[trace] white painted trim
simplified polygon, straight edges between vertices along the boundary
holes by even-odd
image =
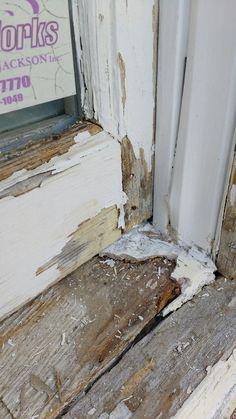
[[[198,0],[191,2],[190,27],[185,81],[180,122],[169,203],[171,227],[176,231],[178,238],[182,240],[189,245],[197,245],[208,252],[212,252],[213,244],[216,237],[220,211],[222,204],[228,169],[233,147],[236,111],[236,29],[235,25],[236,17],[236,4],[234,0],[229,0],[226,4],[224,0]],[[154,213],[155,220],[159,219],[158,214]],[[170,137],[166,141],[171,145]],[[157,195],[158,190],[156,184],[155,192]],[[158,194],[154,199],[158,202]],[[165,141],[162,137],[161,142]]]
[[[155,183],[154,206],[154,215],[153,220],[154,224],[163,235],[168,234],[168,226],[170,219],[169,198],[172,175],[174,156],[178,133],[179,119],[182,97],[182,88],[184,75],[185,61],[187,50],[189,19],[189,0],[160,0],[159,7],[159,33],[158,66],[157,101],[157,119],[155,165]]]
[[[198,419],[205,419],[230,418],[235,408],[236,396],[236,349],[234,349],[230,357],[226,360],[222,359],[212,367],[212,366],[207,367],[207,375],[189,397],[185,402],[173,419],[181,419],[185,418]]]
[[[107,132],[120,141],[126,136],[129,138],[137,158],[140,158],[140,149],[143,149],[148,167],[151,171],[153,156],[154,128],[156,85],[156,68],[157,26],[158,0],[91,0],[78,0],[79,26],[81,41],[79,47],[82,91],[82,101],[86,117],[96,119]]]
[[[84,222],[94,218],[104,209],[115,206],[120,209],[120,225],[124,223],[123,211],[124,197],[122,190],[121,155],[119,143],[103,130],[91,137],[88,132],[80,133],[75,139],[76,143],[63,155],[54,157],[48,162],[32,170],[23,170],[0,182],[0,188],[2,192],[8,189],[8,195],[0,200],[0,241],[1,247],[0,270],[1,275],[0,288],[0,318],[11,312],[63,277],[66,273],[61,270],[57,261],[53,262],[53,266],[46,268],[39,272],[42,266],[46,266],[53,259],[60,256],[64,248],[71,240],[73,235]],[[14,196],[14,192],[9,189],[20,182],[27,181],[29,182],[41,174],[46,175],[39,185],[25,193]],[[86,237],[80,238],[86,242]],[[80,255],[78,251],[78,261]]]

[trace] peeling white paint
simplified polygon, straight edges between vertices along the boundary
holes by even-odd
[[[186,249],[182,246],[160,240],[157,231],[151,225],[147,224],[146,225],[137,227],[117,241],[111,245],[100,254],[111,258],[126,259],[141,261],[156,257],[164,257],[171,260],[176,260],[176,267],[171,276],[181,284],[181,295],[178,297],[163,310],[162,315],[165,316],[171,312],[176,310],[200,291],[202,287],[213,282],[215,278],[214,272],[216,271],[216,266],[208,256],[195,248]]]
[[[36,168],[32,170],[28,170],[24,169],[20,171],[14,172],[11,176],[4,180],[0,181],[0,192],[13,186],[16,184],[39,174],[50,172],[54,174],[65,171],[82,162],[82,158],[88,157],[92,154],[101,152],[105,149],[111,147],[110,141],[113,140],[112,144],[114,147],[114,140],[104,130],[95,135],[88,135],[87,142],[84,137],[82,143],[78,142],[70,147],[68,151],[62,155],[53,157],[49,162],[43,164]],[[77,141],[82,137],[77,136]],[[101,160],[98,168],[99,169],[101,164]],[[119,147],[117,143],[117,152]]]
[[[154,257],[165,257],[172,260],[177,258],[180,251],[179,247],[171,243],[165,242],[159,239],[159,235],[153,228],[151,225],[147,224],[146,226],[142,225],[135,228],[128,233],[122,236],[121,239],[111,245],[100,254],[102,255],[106,255],[111,258],[114,257],[122,259],[129,258],[140,261],[147,260]]]
[[[221,360],[211,368],[207,375],[200,384],[186,401],[178,412],[174,417],[174,419],[181,419],[185,418],[198,419],[228,419],[235,409],[236,403],[236,348],[227,360]]]
[[[201,290],[203,286],[208,285],[215,281],[215,277],[214,272],[216,271],[216,267],[214,263],[206,255],[202,256],[202,253],[194,249],[190,249],[190,251],[182,251],[178,256],[177,261],[177,265],[171,276],[178,281],[181,285],[181,295],[179,296],[163,310],[163,317],[181,307],[184,303],[188,301]]]
[[[78,62],[79,62],[83,108],[87,117],[97,119],[105,131],[92,136],[87,130],[75,136],[75,143],[63,156],[55,156],[48,162],[32,170],[21,170],[0,182],[0,192],[4,192],[19,183],[30,179],[40,174],[48,174],[37,188],[16,197],[8,196],[0,200],[0,238],[1,242],[0,279],[0,316],[4,315],[41,291],[60,277],[57,267],[53,266],[36,277],[37,269],[60,253],[69,240],[71,235],[82,222],[97,215],[103,209],[116,205],[120,212],[118,227],[124,229],[124,205],[127,201],[127,197],[122,191],[121,158],[121,147],[119,143],[125,136],[129,138],[137,158],[140,158],[140,149],[143,149],[148,168],[151,172],[152,165],[154,128],[156,61],[155,51],[157,46],[157,21],[156,17],[158,1],[124,0],[117,2],[110,0],[79,0],[72,2],[74,28]],[[118,64],[120,56],[124,68]]]
[[[91,136],[90,132],[86,130],[86,131],[81,132],[77,134],[74,138],[74,140],[75,142],[80,144],[80,145],[84,143],[84,142],[86,143]]]
[[[154,19],[157,8],[157,0],[144,1],[140,0],[95,0],[91,2],[84,0],[78,0],[79,28],[82,46],[77,42],[79,50],[79,61],[81,72],[80,77],[82,89],[82,101],[86,117],[97,119],[104,129],[120,140],[126,136],[130,139],[137,159],[139,158],[140,148],[143,148],[149,171],[152,164],[154,131],[153,126],[155,107],[155,85],[156,65],[155,48],[157,44],[157,23]],[[118,64],[122,59],[122,66]]]
[[[17,197],[8,197],[0,200],[0,239],[1,247],[0,270],[1,279],[0,284],[0,318],[4,315],[42,291],[51,284],[61,278],[61,273],[55,265],[36,276],[37,270],[61,252],[81,223],[96,216],[102,209],[114,206],[122,207],[124,200],[122,188],[120,145],[107,133],[101,132],[94,136],[91,144],[75,144],[65,155],[53,158],[50,162],[31,171],[25,171],[21,174],[22,178],[28,178],[44,171],[51,171],[54,175],[44,179],[41,186]],[[15,178],[1,182],[1,188],[15,184]]]

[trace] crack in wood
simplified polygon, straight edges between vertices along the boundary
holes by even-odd
[[[4,336],[5,345],[1,356],[3,367],[1,380],[4,391],[4,400],[9,400],[10,410],[15,414],[27,415],[31,417],[38,414],[42,417],[54,418],[66,411],[75,399],[76,403],[86,393],[90,393],[95,382],[118,363],[129,349],[152,330],[163,319],[158,313],[161,307],[159,296],[163,295],[163,301],[172,300],[180,290],[180,286],[169,278],[174,266],[173,262],[165,262],[160,258],[134,264],[122,261],[113,261],[110,267],[109,259],[97,257],[83,266],[59,284],[51,288],[29,305],[1,323],[0,328],[1,335]],[[52,388],[53,398],[43,384],[33,381],[34,386],[32,387],[32,373]],[[150,285],[150,281],[159,283],[154,290]],[[13,392],[18,395],[18,398],[12,397]],[[15,354],[13,366],[12,361],[13,352]],[[15,346],[9,346],[8,340]]]
[[[234,331],[235,327],[234,304],[231,303],[236,284],[221,277],[214,285],[210,285],[197,296],[195,296],[193,302],[184,305],[176,312],[169,315],[143,339],[133,346],[124,354],[119,362],[90,388],[89,392],[70,410],[64,415],[67,419],[78,417],[85,418],[91,410],[94,411],[94,417],[108,417],[124,406],[132,417],[162,418],[174,417],[192,393],[198,389],[203,381],[208,375],[208,368],[213,368],[220,360],[224,363],[235,347]],[[204,400],[197,395],[195,402],[204,404]],[[209,388],[208,400],[215,388]]]
[[[122,360],[126,354],[128,352],[143,339],[147,336],[162,322],[166,320],[169,316],[164,317],[163,318],[161,314],[157,314],[154,318],[149,321],[147,325],[142,329],[136,337],[134,341],[129,344],[125,349],[97,378],[93,381],[87,385],[83,391],[83,393],[78,395],[78,397],[74,398],[73,401],[66,405],[59,415],[57,415],[56,419],[62,419],[81,399],[91,391],[95,384],[99,381],[116,367]],[[150,359],[142,372],[139,376],[133,378],[134,381],[140,380],[143,377],[147,375],[149,371],[153,369],[155,364],[153,359]],[[131,381],[128,385],[132,385]]]
[[[16,418],[11,411],[4,400],[2,399],[4,398],[0,397],[0,402],[6,411],[10,416],[12,419],[16,419]]]

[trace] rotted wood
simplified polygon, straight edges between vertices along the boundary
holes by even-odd
[[[179,285],[169,277],[174,267],[173,263],[160,258],[135,264],[96,257],[78,269],[72,274],[0,324],[0,366],[1,372],[0,395],[0,418],[56,418],[74,398],[81,396],[107,369],[111,367],[130,346],[139,334],[153,322],[156,315],[172,300],[180,293]]]
[[[236,328],[236,301],[235,297],[236,283],[222,278],[216,281],[214,285],[206,287],[198,296],[165,319],[149,334],[126,353],[120,362],[109,372],[104,375],[91,389],[66,415],[66,419],[82,419],[90,417],[103,419],[116,418],[130,418],[167,419],[175,415],[184,402],[196,388],[210,370],[212,366],[220,360],[227,360],[236,346],[235,332]]]
[[[225,212],[222,229],[220,244],[219,253],[217,261],[217,265],[220,272],[227,277],[232,279],[236,279],[236,154],[235,156],[231,178],[226,204]]]
[[[6,179],[14,173],[23,169],[32,170],[41,165],[47,162],[54,157],[62,155],[68,151],[75,143],[75,136],[84,131],[89,131],[91,135],[95,135],[102,130],[99,126],[88,122],[83,122],[75,125],[64,133],[53,137],[46,138],[36,141],[32,141],[28,140],[27,145],[24,145],[17,148],[13,148],[11,152],[5,153],[0,153],[0,181]]]
[[[134,226],[139,224],[149,219],[152,215],[152,201],[153,179],[153,172],[148,170],[148,166],[144,154],[144,150],[140,148],[140,158],[136,157],[131,143],[127,136],[122,141],[121,147],[122,155],[122,165],[123,185],[123,189],[128,198],[125,208],[125,220],[126,230],[130,230]]]

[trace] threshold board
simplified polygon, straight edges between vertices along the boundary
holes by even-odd
[[[158,326],[126,353],[122,359],[110,372],[106,373],[76,405],[65,415],[65,419],[82,419],[90,417],[94,419],[122,418],[151,419],[168,419],[175,417],[181,407],[211,370],[218,361],[226,362],[236,346],[236,282],[222,278],[210,286],[205,287],[193,300],[186,304],[163,320]],[[193,404],[193,412],[187,415],[181,412],[176,418],[180,419],[208,419],[214,417],[206,411],[212,401],[211,392],[216,391],[216,386],[220,384],[224,388],[223,378],[219,375],[214,376],[213,383],[206,390],[201,392],[202,397],[197,397]],[[198,406],[199,411],[204,411],[203,415],[195,413],[194,404]],[[228,417],[219,412],[214,418],[220,419]],[[187,411],[191,411],[191,404]],[[216,404],[220,400],[216,398]],[[233,413],[234,405],[230,413]]]
[[[180,286],[169,277],[174,267],[174,263],[158,258],[141,263],[130,263],[122,261],[113,261],[96,257],[11,316],[0,323],[0,418],[25,418],[55,418],[66,410],[68,404],[84,394],[103,373],[113,366],[140,336],[144,331],[151,327],[159,312],[180,293]]]

